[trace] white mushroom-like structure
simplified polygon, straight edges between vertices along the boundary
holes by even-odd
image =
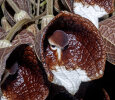
[[[86,18],[90,20],[97,28],[99,27],[98,23],[98,19],[103,16],[113,12],[114,10],[114,0],[74,0],[74,2],[73,6],[74,6],[73,10],[75,14],[77,14],[81,15],[81,16]]]

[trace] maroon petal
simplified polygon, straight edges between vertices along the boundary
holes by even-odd
[[[101,22],[100,21],[100,25],[99,30],[104,41],[106,48],[107,60],[111,63],[115,65],[115,28],[114,30],[115,25],[114,20],[115,22],[115,16],[112,16],[112,17],[105,20]]]
[[[102,77],[104,73],[103,74],[105,67],[105,58],[106,60],[105,52],[105,48],[104,43],[101,36],[100,36],[99,32],[93,24],[88,20],[78,15],[67,12],[62,12],[56,16],[41,33],[43,34],[39,34],[38,35],[36,39],[36,51],[38,56],[41,60],[45,68],[49,79],[52,79],[53,76],[52,75],[51,70],[55,70],[54,66],[58,65],[67,67],[66,68],[66,70],[73,70],[79,68],[86,71],[87,74],[92,80],[95,79]],[[49,48],[48,37],[52,36],[52,34],[57,30],[61,30],[67,33],[69,39],[69,43],[67,47],[62,52],[62,57],[61,62],[58,62],[56,53],[54,52]],[[41,37],[39,36],[41,35]]]
[[[36,100],[45,100],[48,95],[49,91],[46,85],[45,84],[42,71],[41,72],[40,65],[41,67],[40,62],[38,62],[34,52],[33,52],[32,48],[28,47],[30,46],[25,46],[23,51],[23,47],[21,51],[21,47],[20,47],[16,50],[18,51],[14,51],[18,54],[18,53],[21,54],[18,52],[22,52],[22,55],[20,55],[19,59],[17,55],[16,59],[17,57],[18,66],[19,64],[18,69],[18,70],[16,74],[9,76],[6,80],[2,85],[1,87],[2,89],[3,95],[9,99],[7,100],[29,100],[27,99]],[[11,55],[12,57],[8,59],[8,65],[6,66],[10,66],[10,64],[13,59],[13,54]],[[7,67],[6,67],[6,68],[10,69]],[[15,54],[14,57],[16,56]]]

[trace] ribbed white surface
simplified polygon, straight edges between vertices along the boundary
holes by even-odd
[[[98,28],[98,18],[99,18],[107,14],[107,13],[104,8],[99,7],[98,5],[93,5],[93,6],[86,4],[88,5],[82,5],[84,4],[75,2],[74,5],[74,13],[82,16],[83,17],[87,18],[88,19]]]
[[[64,86],[67,91],[73,95],[77,92],[82,81],[83,82],[89,81],[92,80],[88,77],[86,72],[84,71],[86,70],[81,70],[80,68],[75,70],[66,70],[64,66],[56,66],[53,68],[56,68],[56,70],[52,70],[53,75],[54,75],[53,83],[63,86]]]

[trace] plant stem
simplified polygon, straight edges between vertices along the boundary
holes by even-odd
[[[47,15],[53,15],[53,0],[47,0]]]
[[[29,1],[34,5],[37,6],[37,4],[32,0]]]
[[[40,0],[37,0],[37,8],[36,15],[39,16],[40,8]],[[38,24],[38,20],[37,19],[35,23]]]
[[[36,8],[36,4],[35,0],[33,0],[34,4],[33,5],[33,16],[35,16],[36,10],[35,12]]]
[[[31,7],[29,7],[30,11],[30,15],[33,19],[34,16],[32,15],[32,6],[30,1],[30,0],[28,1],[28,5],[30,5]]]
[[[39,19],[45,15],[47,13],[45,12],[44,12],[38,16],[34,17],[36,18],[30,19],[24,19],[16,23],[9,32],[7,36],[6,35],[5,39],[11,42],[12,39],[17,31],[19,31],[22,27],[23,26],[26,24],[31,23],[29,22],[33,22]]]
[[[40,5],[40,0],[37,0],[37,17],[39,15]]]
[[[46,13],[46,11],[43,12],[43,13],[38,16],[34,16],[36,17],[32,20],[37,20],[44,16]]]
[[[13,0],[7,0],[8,3],[16,13],[19,13],[20,11],[19,7],[15,4]]]
[[[47,0],[44,0],[40,5],[40,7],[44,6],[47,2],[45,1]],[[37,7],[37,4],[32,0],[30,0],[31,3]],[[40,1],[41,0],[39,0],[39,1]]]
[[[44,0],[40,5],[40,7],[44,6],[47,2],[45,1],[47,0]]]

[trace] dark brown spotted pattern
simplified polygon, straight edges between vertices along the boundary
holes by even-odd
[[[48,91],[47,85],[46,87],[43,77],[43,74],[42,73],[39,65],[35,55],[31,48],[28,45],[24,50],[23,56],[19,59],[19,69],[16,74],[8,77],[8,78],[2,86],[2,90],[4,95],[5,96],[9,99],[7,100],[45,100],[49,92]],[[20,53],[20,50],[19,51]]]
[[[39,50],[40,52],[40,57],[43,63],[49,78],[50,80],[51,75],[48,74],[50,74],[52,69],[56,69],[53,67],[58,64],[60,66],[65,66],[67,70],[72,69],[81,68],[82,70],[86,70],[88,76],[92,79],[96,79],[103,76],[103,73],[100,74],[100,70],[101,71],[103,72],[105,68],[105,58],[106,60],[105,53],[105,47],[102,39],[99,33],[99,32],[93,24],[89,21],[82,17],[78,15],[66,12],[62,12],[54,18],[42,32],[41,43],[41,47],[40,51],[37,47],[38,46],[36,43],[36,50],[39,55]],[[47,36],[48,37],[50,36],[57,30],[61,30],[67,33],[68,35],[69,41],[69,45],[65,47],[63,51],[62,52],[61,59],[62,57],[61,61],[58,61],[57,58],[56,51],[52,51],[49,45]]]

